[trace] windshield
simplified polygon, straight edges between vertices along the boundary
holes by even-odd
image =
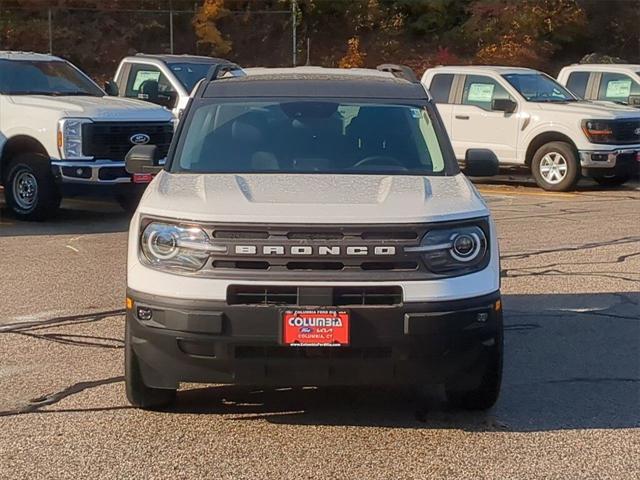
[[[325,173],[350,174],[383,173],[413,175],[445,175],[445,157],[439,137],[443,135],[434,118],[424,106],[417,106],[302,100],[288,99],[284,101],[235,101],[202,105],[192,112],[186,126],[186,135],[171,166],[171,171],[201,173]]]
[[[0,60],[0,93],[11,95],[45,95],[60,96],[71,95],[104,96],[102,90],[83,74],[65,61],[26,61]]]
[[[198,81],[205,77],[209,70],[214,64],[188,63],[170,63],[169,67],[176,77],[184,87],[187,92],[191,92]]]
[[[577,101],[577,98],[573,95],[561,85],[551,78],[545,75],[537,73],[528,73],[526,74],[506,74],[502,76],[528,101],[533,102],[566,102]]]

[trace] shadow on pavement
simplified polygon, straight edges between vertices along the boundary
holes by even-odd
[[[126,232],[128,229],[131,216],[123,211],[116,202],[105,199],[64,199],[61,208],[55,217],[45,222],[26,222],[17,220],[12,216],[3,200],[0,200],[0,236],[61,235],[107,233]]]
[[[418,406],[409,391],[384,388],[317,388],[263,389],[235,386],[200,387],[179,392],[177,403],[169,412],[188,414],[196,413],[225,415],[236,421],[266,420],[273,423],[301,425],[337,425],[412,428],[460,429],[468,431],[512,431],[521,432],[578,429],[615,429],[640,428],[640,293],[561,295],[505,295],[506,354],[503,389],[498,404],[488,413],[473,413],[447,410],[441,392],[435,387],[429,401]]]

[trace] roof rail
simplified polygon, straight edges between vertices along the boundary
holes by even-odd
[[[404,65],[392,64],[381,64],[376,67],[377,71],[388,72],[392,74],[398,78],[404,79],[412,83],[420,83],[415,74],[413,70],[409,67]]]
[[[240,66],[234,63],[221,63],[212,66],[209,70],[205,78],[206,82],[214,81],[221,77],[226,73],[235,72],[240,74],[235,76],[246,76],[246,75]]]

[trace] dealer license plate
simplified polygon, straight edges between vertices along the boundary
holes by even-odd
[[[283,343],[291,346],[309,346],[336,347],[349,345],[350,316],[347,311],[332,309],[317,309],[313,310],[291,310],[283,312]]]

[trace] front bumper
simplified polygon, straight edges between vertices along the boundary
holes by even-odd
[[[159,388],[177,388],[181,382],[226,383],[257,385],[411,385],[426,383],[445,383],[451,379],[474,386],[479,382],[489,357],[488,351],[501,335],[502,317],[499,291],[476,298],[440,302],[406,303],[395,306],[363,306],[345,307],[351,314],[350,346],[346,347],[288,347],[281,343],[281,312],[293,306],[230,305],[220,301],[199,301],[171,299],[144,294],[128,290],[131,306],[127,311],[131,346],[138,358],[144,382],[149,386]],[[140,320],[138,307],[151,309],[151,320]]]
[[[73,161],[55,160],[51,162],[54,176],[59,182],[64,183],[92,185],[109,185],[126,184],[131,183],[131,177],[126,171],[124,161],[99,160],[91,161]]]
[[[640,145],[632,148],[624,148],[612,150],[579,150],[579,156],[582,169],[613,169],[621,164],[636,163],[640,157]]]

